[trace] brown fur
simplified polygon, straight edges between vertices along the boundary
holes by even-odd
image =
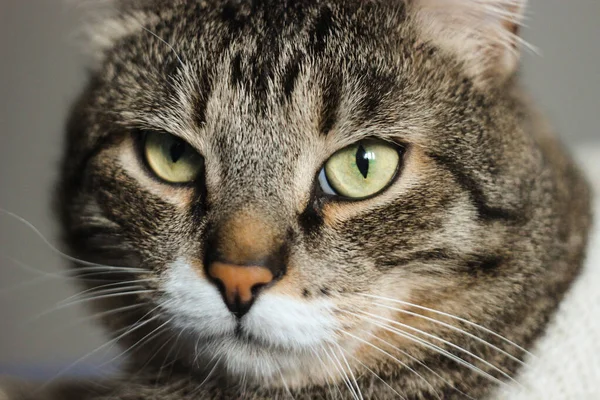
[[[298,353],[298,367],[285,367],[280,379],[267,374],[243,377],[231,372],[233,362],[226,358],[214,366],[194,346],[194,334],[170,346],[164,343],[179,333],[174,326],[136,346],[165,320],[160,310],[151,312],[164,293],[170,264],[184,255],[197,267],[199,280],[205,280],[206,256],[221,248],[240,264],[257,254],[282,249],[271,261],[284,276],[263,293],[277,293],[307,304],[331,301],[339,328],[333,338],[344,351],[364,398],[450,399],[488,396],[499,382],[517,376],[521,364],[506,354],[523,360],[526,352],[472,325],[419,308],[364,296],[385,296],[447,313],[483,326],[528,350],[542,333],[581,266],[590,222],[588,185],[520,87],[512,58],[514,42],[488,42],[487,33],[505,29],[516,33],[515,22],[470,32],[473,44],[485,52],[473,53],[469,41],[457,47],[457,36],[437,37],[440,32],[452,32],[456,17],[447,27],[417,1],[153,1],[123,6],[119,15],[135,15],[147,30],[127,28],[103,53],[103,59],[72,114],[58,199],[66,240],[74,254],[98,263],[143,268],[156,282],[147,284],[155,293],[104,300],[100,310],[141,302],[147,307],[106,319],[107,328],[114,332],[155,315],[159,318],[120,340],[124,348],[136,345],[123,376],[66,398],[98,400],[186,399],[328,399],[353,397],[333,361]],[[399,144],[403,161],[397,180],[378,196],[355,202],[322,196],[315,178],[326,159],[345,146],[368,136]],[[206,177],[194,185],[174,187],[156,181],[136,158],[133,144],[145,129],[163,130],[183,138],[206,158]],[[452,354],[490,375],[488,379],[448,357]],[[287,354],[284,348],[266,346],[255,353]],[[446,354],[423,345],[419,340],[436,343]],[[131,280],[106,272],[107,281]],[[199,346],[217,346],[208,339]],[[259,222],[237,219],[242,214]]]

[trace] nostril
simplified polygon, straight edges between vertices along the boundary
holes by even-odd
[[[269,284],[267,283],[258,283],[251,287],[251,292],[253,297],[256,297],[262,289],[266,287]]]
[[[215,277],[211,277],[212,282],[216,285],[218,290],[222,293],[226,293],[226,287],[223,281]]]

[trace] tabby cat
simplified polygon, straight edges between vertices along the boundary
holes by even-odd
[[[69,253],[87,262],[74,265],[88,294],[97,295],[96,310],[105,312],[103,322],[129,357],[121,377],[102,382],[46,385],[21,398],[51,398],[84,400],[299,399],[490,399],[498,387],[515,382],[533,344],[540,337],[582,264],[590,219],[588,185],[520,87],[518,76],[519,53],[524,44],[518,35],[525,0],[121,0],[108,6],[112,11],[93,31],[98,62],[70,118],[57,204]]]

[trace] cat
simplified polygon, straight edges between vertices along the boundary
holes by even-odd
[[[124,0],[111,3],[110,12],[93,31],[97,64],[71,113],[56,203],[68,252],[87,262],[74,264],[74,272],[104,314],[103,323],[129,357],[121,375],[111,380],[51,384],[11,397],[105,400],[186,399],[490,399],[498,387],[515,382],[535,341],[541,336],[582,265],[590,222],[590,193],[585,179],[519,84],[518,67],[522,41],[518,35],[526,0]]]

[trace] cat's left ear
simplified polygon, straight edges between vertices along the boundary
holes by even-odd
[[[503,79],[510,75],[518,66],[521,48],[524,42],[519,35],[519,31],[524,15],[526,0],[407,0],[407,4],[413,13],[418,26],[426,40],[430,40],[442,48],[453,53],[463,60],[468,73],[477,80],[484,81],[491,79]]]
[[[104,56],[105,51],[113,46],[121,39],[127,36],[143,30],[146,24],[158,21],[158,16],[152,12],[152,5],[157,1],[143,0],[64,0],[68,6],[76,10],[81,16],[82,23],[78,32],[79,40],[83,53],[89,56],[96,61],[101,60]]]

